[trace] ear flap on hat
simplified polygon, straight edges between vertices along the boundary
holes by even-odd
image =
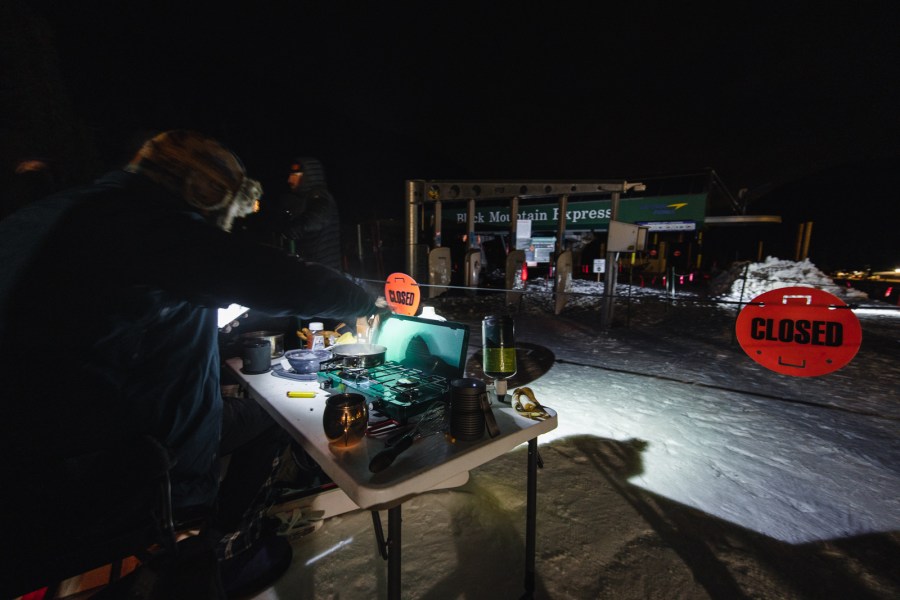
[[[234,219],[242,217],[255,212],[258,200],[262,197],[262,186],[258,181],[248,178],[246,178],[237,194],[235,194],[233,201],[223,209],[215,214],[215,222],[218,227],[226,231],[230,231],[232,227]]]

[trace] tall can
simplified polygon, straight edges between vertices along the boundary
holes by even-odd
[[[515,335],[513,319],[509,316],[501,315],[484,316],[482,323],[483,357],[483,370],[485,375],[495,380],[495,389],[498,399],[504,399],[507,388],[506,380],[514,375],[517,371]]]

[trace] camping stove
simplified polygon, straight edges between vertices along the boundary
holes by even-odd
[[[394,362],[388,361],[379,366],[361,369],[348,369],[339,364],[323,363],[318,375],[321,387],[341,392],[353,392],[362,394],[368,397],[372,403],[373,408],[401,422],[424,411],[436,400],[444,399],[449,392],[449,378],[441,375],[432,374]]]
[[[451,380],[463,376],[467,356],[469,332],[468,325],[446,321],[438,321],[401,315],[391,315],[382,321],[376,333],[374,342],[385,347],[385,358],[381,365],[362,368],[348,368],[339,357],[321,363],[317,373],[298,374],[285,365],[275,364],[272,368],[272,375],[298,380],[317,381],[321,387],[339,392],[360,393],[367,397],[375,410],[404,423],[410,418],[423,412],[435,401],[448,398]]]

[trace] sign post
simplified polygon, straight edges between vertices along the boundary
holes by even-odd
[[[593,259],[593,272],[597,274],[597,282],[601,281],[600,280],[600,275],[605,273],[605,259]]]
[[[806,287],[789,287],[768,291],[754,298],[739,314],[736,323],[737,338],[742,348],[754,361],[771,370],[786,375],[806,377],[828,374],[848,364],[860,347],[862,335],[860,324],[856,316],[844,302],[835,296],[819,289]]]

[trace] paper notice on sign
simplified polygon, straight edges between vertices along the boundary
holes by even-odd
[[[532,220],[521,220],[517,220],[516,232],[517,238],[530,238],[532,234]]]

